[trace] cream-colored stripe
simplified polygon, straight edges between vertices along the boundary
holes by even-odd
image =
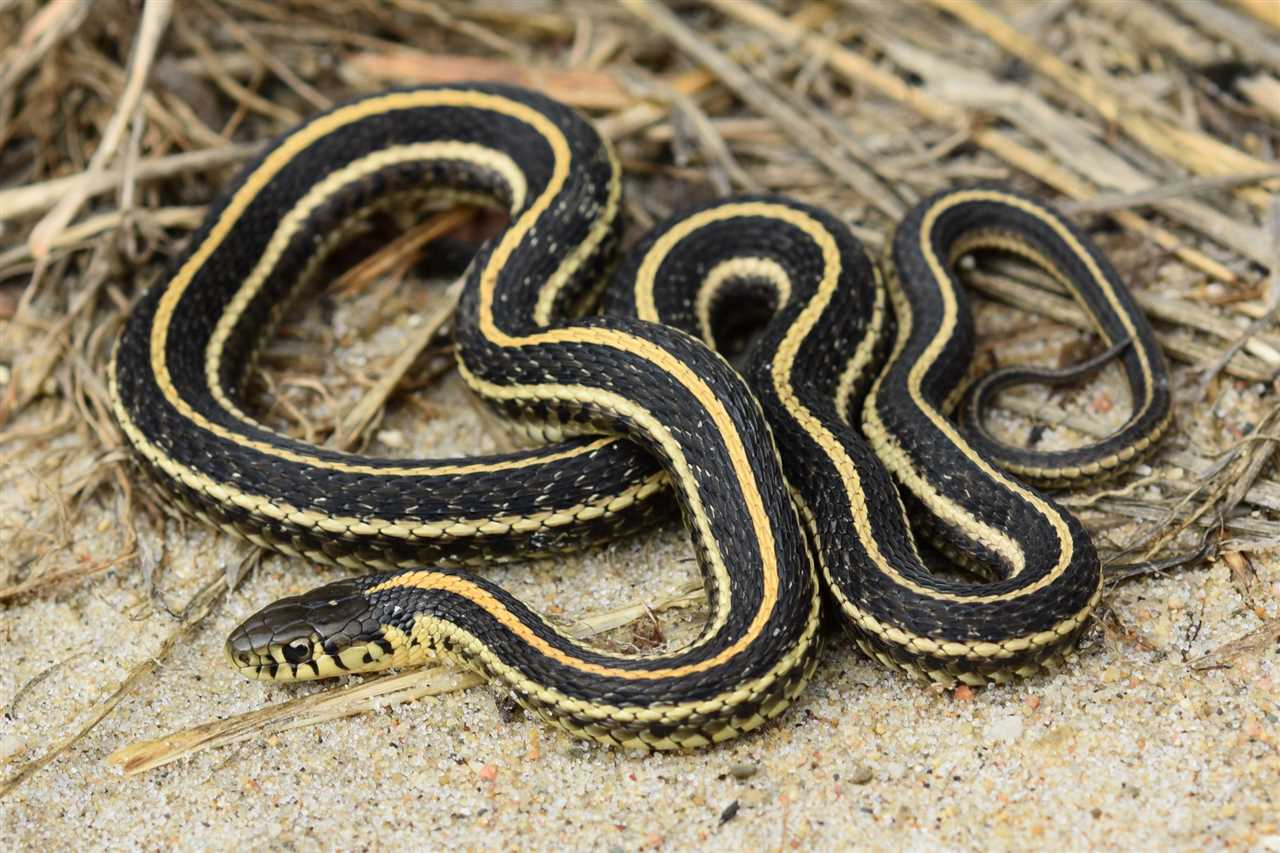
[[[841,443],[796,396],[790,380],[800,346],[811,333],[827,307],[838,283],[842,265],[838,246],[834,238],[819,222],[790,208],[780,207],[779,216],[807,233],[820,247],[824,260],[824,274],[815,295],[788,331],[777,351],[772,372],[776,392],[791,413],[822,448],[841,477],[845,489],[849,512],[858,538],[868,555],[881,571],[896,584],[919,595],[939,600],[977,603],[1002,600],[1006,596],[959,596],[923,586],[907,578],[883,552],[872,528],[866,497],[856,465],[845,452]]]
[[[621,166],[612,145],[601,136],[600,141],[606,154],[612,174],[602,209],[582,212],[593,221],[586,237],[575,246],[540,290],[533,318],[536,325],[545,326],[550,323],[552,312],[564,288],[577,270],[592,254],[598,250],[613,227],[618,215],[621,202]],[[548,255],[553,256],[562,248],[550,238],[545,250]],[[558,139],[564,141],[558,130],[552,126]],[[569,153],[566,145],[566,157]]]
[[[870,267],[872,272],[874,288],[872,314],[867,323],[863,336],[843,372],[838,384],[835,399],[836,410],[842,418],[848,420],[850,413],[849,401],[855,384],[870,365],[883,330],[886,317],[886,290],[878,266],[871,262]]]
[[[935,279],[943,301],[943,314],[940,327],[908,373],[908,391],[915,405],[952,444],[961,450],[975,467],[1034,507],[1052,527],[1059,542],[1060,555],[1056,564],[1035,583],[1021,588],[1009,597],[1027,595],[1053,583],[1063,574],[1074,558],[1074,542],[1061,514],[1041,498],[990,464],[972,449],[943,415],[925,401],[922,391],[923,378],[937,361],[954,332],[958,314],[958,302],[945,266],[933,250],[933,229],[941,215],[955,206],[973,201],[1007,202],[1009,196],[985,191],[961,192],[946,195],[928,210],[922,219],[917,246]],[[1016,577],[1025,567],[1025,553],[1018,542],[1001,531],[982,523],[972,514],[943,495],[904,458],[894,466],[895,473],[940,517],[962,528],[981,531],[975,538],[1002,556],[1011,566],[1011,577]],[[899,299],[899,345],[910,335],[912,313],[905,299]],[[869,405],[864,413],[882,435],[889,436],[874,405]],[[906,456],[895,443],[890,452],[899,456]],[[895,352],[893,362],[897,361],[901,351],[900,345]],[[878,381],[873,396],[881,386]],[[1029,213],[1032,208],[1021,206]]]
[[[232,482],[218,482],[198,471],[176,461],[147,439],[132,422],[122,417],[118,406],[115,410],[131,443],[142,456],[163,471],[171,479],[216,501],[248,511],[257,517],[337,536],[348,534],[363,538],[379,536],[427,544],[433,539],[446,538],[457,539],[527,533],[537,529],[561,527],[576,522],[593,520],[617,513],[634,503],[649,497],[666,485],[662,474],[656,474],[616,494],[599,496],[599,501],[567,508],[517,515],[462,517],[434,522],[425,522],[412,518],[391,519],[374,516],[338,516],[300,507],[240,489]],[[613,439],[603,439],[592,446],[604,444]]]
[[[695,298],[695,314],[702,339],[710,344],[715,343],[711,326],[711,308],[723,287],[730,281],[744,279],[767,280],[776,293],[776,305],[780,309],[791,299],[791,283],[786,271],[773,259],[761,257],[735,257],[721,262],[707,272]],[[650,310],[655,311],[651,317],[642,315],[642,319],[657,322],[652,285],[654,280],[651,276],[643,279],[645,296]]]
[[[796,646],[781,657],[769,671],[726,692],[698,700],[672,704],[649,704],[624,707],[569,696],[551,686],[531,680],[520,671],[497,658],[484,642],[455,625],[444,620],[420,615],[415,619],[413,633],[422,638],[447,639],[520,692],[543,704],[554,707],[558,713],[615,725],[636,723],[677,724],[691,716],[707,717],[728,715],[744,703],[757,701],[768,693],[777,681],[796,667],[810,651],[817,640],[817,630],[820,625],[818,597],[815,593],[805,620],[805,630]],[[644,674],[623,669],[623,677],[644,678]]]
[[[933,250],[933,230],[939,218],[952,208],[972,202],[993,202],[1011,207],[1048,225],[1085,265],[1094,283],[1105,296],[1132,340],[1137,340],[1137,332],[1128,313],[1119,305],[1116,294],[1090,254],[1056,218],[1046,217],[1038,206],[1017,197],[991,190],[970,190],[948,194],[925,212],[918,236],[918,248],[938,283],[944,304],[942,323],[938,331],[909,372],[909,391],[918,407],[950,441],[963,450],[973,463],[989,477],[1001,483],[1024,499],[1049,521],[1058,538],[1061,548],[1059,561],[1040,581],[1020,590],[1018,594],[1024,595],[1055,582],[1074,559],[1074,542],[1060,513],[1032,492],[1005,475],[972,450],[946,418],[925,402],[921,389],[924,377],[938,359],[954,331],[957,320],[958,303],[945,266]],[[960,517],[978,524],[973,516],[944,497],[908,464],[898,472],[934,511],[951,520]],[[987,525],[980,525],[993,540],[980,539],[990,547],[994,541],[1001,544],[996,550],[1008,559],[1010,549],[1021,558],[1023,550],[1012,540]],[[1137,347],[1144,374],[1148,379],[1148,395],[1142,407],[1143,412],[1151,402],[1151,368],[1143,347]],[[1022,570],[1024,563],[1020,560],[1011,561],[1014,577]],[[878,419],[878,415],[871,406],[867,416]],[[902,341],[908,333],[904,330],[899,333]]]
[[[567,327],[523,336],[509,335],[498,326],[494,311],[494,297],[500,273],[526,234],[555,198],[549,191],[538,198],[501,237],[480,277],[478,323],[481,333],[495,345],[503,347],[570,343],[612,348],[637,356],[671,376],[689,391],[711,418],[713,428],[727,447],[731,468],[743,494],[762,563],[762,595],[760,604],[741,642],[749,645],[763,631],[776,608],[780,574],[772,523],[761,496],[754,467],[735,423],[724,404],[706,382],[690,368],[655,343],[622,331],[597,328]],[[537,113],[529,120],[544,136],[556,154],[550,187],[559,187],[566,181],[571,158],[567,142],[557,128]],[[608,216],[601,216],[577,250],[585,258],[594,240],[598,244],[608,234]],[[510,398],[527,396],[517,388],[477,383],[472,376],[471,383],[482,395],[493,394]],[[545,399],[561,399],[568,389],[562,386],[525,386]],[[607,205],[617,205],[621,186],[615,181],[611,186]],[[718,548],[711,548],[713,565],[723,560]],[[692,226],[696,215],[678,225],[676,230]],[[716,571],[730,577],[723,565],[716,565]],[[595,389],[584,389],[601,396]],[[670,230],[662,239],[672,236]]]
[[[938,492],[929,479],[916,469],[916,462],[908,456],[880,417],[877,402],[889,369],[888,365],[876,380],[863,411],[864,430],[876,446],[877,454],[890,470],[940,518],[961,530],[1002,557],[1010,567],[1010,576],[1017,576],[1025,567],[1025,553],[1020,545],[1009,536],[981,522],[969,511]],[[903,348],[912,331],[913,317],[911,307],[898,291],[893,294],[898,331],[894,351],[887,365],[897,364],[901,357]],[[956,450],[981,469],[990,471],[956,432],[950,431],[949,438]],[[940,413],[923,404],[918,387],[909,374],[908,391],[917,408],[936,424]],[[994,477],[998,482],[1012,489],[1009,478],[1001,475]],[[1025,494],[1025,489],[1016,489],[1017,494]]]
[[[263,425],[245,415],[223,392],[219,377],[225,343],[246,309],[275,271],[286,249],[316,210],[341,190],[391,166],[417,161],[464,161],[498,175],[507,184],[513,210],[523,206],[528,190],[525,174],[510,157],[501,151],[475,144],[449,141],[435,141],[402,145],[375,151],[330,174],[319,183],[314,185],[280,221],[254,267],[244,279],[222,314],[206,347],[205,356],[207,385],[218,404],[242,420],[264,430]],[[229,440],[237,441],[244,437],[216,427],[189,407],[184,413],[205,428]]]

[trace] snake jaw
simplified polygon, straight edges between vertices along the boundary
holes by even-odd
[[[386,650],[384,641],[380,640],[350,646],[331,652],[319,641],[295,640],[288,644],[274,644],[263,650],[244,650],[228,642],[226,651],[229,664],[244,676],[257,680],[287,683],[338,677],[346,675],[376,672],[394,665],[394,656]],[[290,652],[290,648],[300,650]]]

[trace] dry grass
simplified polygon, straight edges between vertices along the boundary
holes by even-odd
[[[1094,231],[1132,282],[1178,372],[1178,428],[1145,470],[1107,491],[1074,500],[1109,554],[1164,558],[1208,536],[1227,560],[1246,561],[1280,545],[1280,481],[1275,470],[1280,288],[1280,106],[1277,5],[1260,0],[1226,3],[935,0],[903,5],[867,0],[767,5],[746,0],[708,0],[671,9],[652,0],[613,3],[433,2],[429,0],[145,3],[0,1],[0,165],[0,487],[34,490],[24,515],[0,518],[0,609],[92,589],[105,576],[138,573],[150,589],[155,561],[145,559],[139,541],[163,542],[167,515],[136,481],[106,399],[103,367],[129,305],[198,224],[203,207],[260,142],[335,101],[396,84],[491,78],[537,87],[586,111],[619,147],[628,173],[628,215],[639,230],[688,201],[738,191],[784,191],[839,212],[876,251],[902,212],[928,192],[957,182],[998,179],[1058,200]],[[370,364],[367,376],[336,376],[304,354],[277,351],[266,361],[269,407],[297,434],[338,446],[366,446],[386,406],[405,406],[406,373],[427,349],[446,313],[441,310],[408,351]],[[970,278],[984,296],[1013,308],[1031,336],[1051,341],[1050,360],[1072,352],[1085,318],[1042,276],[998,260],[980,264]],[[1015,441],[1033,420],[1090,436],[1113,403],[1107,391],[1074,390],[1065,397],[1023,392],[1001,398]],[[343,286],[391,294],[413,271],[411,254],[459,221],[447,217],[410,232],[351,273]],[[1216,665],[1273,646],[1279,629],[1265,590],[1249,591],[1258,627],[1192,665]],[[162,650],[190,635],[239,578],[232,572],[206,579]],[[314,398],[331,394],[332,382],[365,388],[365,401],[345,418],[316,416]],[[91,707],[85,732],[160,663],[165,652],[138,665]],[[75,741],[74,735],[4,769],[3,797]],[[85,527],[86,507],[110,508],[120,521],[108,531]],[[294,705],[332,701],[319,693]]]

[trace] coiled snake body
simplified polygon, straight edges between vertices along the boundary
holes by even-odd
[[[197,516],[256,543],[306,558],[375,571],[270,605],[237,629],[227,644],[231,664],[252,677],[287,680],[368,671],[450,654],[502,681],[521,703],[575,734],[629,747],[689,748],[736,736],[781,713],[802,689],[819,654],[820,586],[827,586],[865,650],[887,663],[941,682],[1000,680],[1052,664],[1077,634],[1100,595],[1100,573],[1094,548],[1076,519],[988,459],[1003,448],[977,430],[983,453],[946,416],[972,354],[972,324],[950,265],[958,253],[988,247],[1021,252],[1068,284],[1120,354],[1134,394],[1134,415],[1115,437],[1064,457],[1005,449],[1018,471],[1054,483],[1105,474],[1150,446],[1168,422],[1168,383],[1150,330],[1107,263],[1060,217],[1021,196],[999,189],[958,190],[924,201],[898,229],[887,285],[846,226],[826,213],[782,198],[739,198],[706,206],[656,228],[629,256],[608,292],[606,315],[587,317],[617,241],[622,176],[612,150],[576,113],[544,97],[509,86],[457,85],[385,93],[337,107],[280,138],[217,202],[173,273],[140,300],[121,336],[110,373],[116,416],[145,466]],[[511,222],[472,262],[454,324],[459,363],[469,386],[512,418],[562,441],[511,455],[450,460],[373,459],[321,449],[270,430],[242,409],[238,392],[258,341],[290,297],[318,268],[349,222],[430,191],[503,205]],[[611,653],[575,639],[495,585],[461,567],[482,560],[543,556],[631,532],[658,518],[668,486],[677,492],[711,601],[707,627],[687,648],[637,657]],[[937,579],[919,556],[893,477],[932,515],[945,548],[993,575],[974,585]],[[767,318],[742,376],[705,344],[738,332],[744,315]]]

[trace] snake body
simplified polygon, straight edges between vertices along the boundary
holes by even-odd
[[[457,85],[390,92],[336,107],[283,136],[228,189],[168,278],[141,298],[122,333],[110,373],[116,416],[145,466],[195,515],[268,548],[373,572],[270,605],[237,629],[227,644],[231,664],[252,677],[284,680],[323,677],[454,656],[504,683],[521,703],[574,734],[628,747],[690,748],[734,737],[783,712],[810,677],[819,650],[819,570],[862,647],[885,662],[941,682],[999,680],[1052,663],[1078,633],[1100,593],[1098,559],[1080,524],[1046,497],[996,468],[945,417],[972,346],[970,322],[950,266],[956,252],[1011,242],[1069,285],[1123,354],[1136,412],[1122,433],[1071,459],[1019,456],[1024,467],[1067,472],[1112,469],[1152,443],[1169,419],[1163,363],[1147,326],[1111,270],[1057,214],[1006,190],[941,195],[922,204],[898,230],[888,288],[845,224],[823,212],[784,198],[753,197],[719,201],[657,227],[631,254],[610,286],[605,315],[588,316],[618,237],[621,175],[611,148],[576,113],[544,97],[511,86]],[[323,450],[272,431],[243,411],[238,394],[259,339],[354,219],[426,192],[488,201],[508,209],[511,224],[472,261],[454,325],[460,368],[469,386],[513,420],[564,441],[516,454],[455,460],[380,459]],[[660,515],[667,487],[677,493],[708,591],[711,612],[702,635],[682,650],[630,657],[588,646],[463,566],[482,560],[548,555],[639,529]],[[920,558],[894,478],[937,518],[937,535],[994,577],[976,585],[938,580]],[[741,375],[711,349],[753,317],[765,321]],[[981,212],[978,230],[960,228],[966,210]]]

